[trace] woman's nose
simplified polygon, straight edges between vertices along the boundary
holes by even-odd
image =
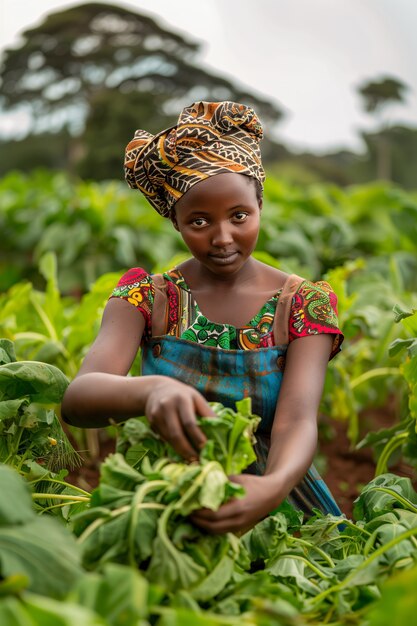
[[[231,225],[228,223],[220,223],[215,227],[212,237],[212,245],[219,247],[224,247],[232,243],[233,239],[231,229]]]

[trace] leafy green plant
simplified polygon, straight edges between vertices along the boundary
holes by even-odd
[[[239,422],[230,410],[218,407],[220,426],[216,436],[215,418],[201,418],[201,425],[209,438],[199,463],[184,465],[172,450],[151,431],[143,418],[128,420],[122,428],[118,454],[109,457],[103,465],[100,485],[92,496],[92,508],[74,519],[74,529],[81,545],[85,566],[96,569],[109,561],[129,563],[140,568],[149,580],[165,589],[170,609],[151,609],[170,623],[187,617],[188,610],[198,613],[203,607],[214,624],[228,624],[227,618],[240,615],[254,624],[262,624],[267,615],[278,624],[295,624],[301,615],[308,624],[330,623],[335,618],[339,624],[362,624],[367,612],[379,595],[379,585],[399,569],[411,568],[417,556],[417,496],[409,480],[388,474],[377,478],[365,487],[355,506],[356,523],[343,517],[317,514],[302,524],[302,515],[285,506],[258,524],[239,540],[229,535],[222,537],[204,535],[186,519],[191,510],[204,506],[216,508],[232,494],[225,472],[214,459],[218,459],[232,471],[241,471],[250,458],[242,463],[251,435],[254,422],[248,431],[237,426],[233,437],[233,425]],[[232,467],[230,459],[239,461],[239,466]],[[242,407],[243,419],[249,411]],[[129,463],[122,459],[121,450]]]
[[[31,361],[16,361],[13,343],[5,338],[0,340],[0,461],[14,466],[23,471],[29,471],[28,463],[37,464],[54,470],[79,464],[79,457],[70,444],[51,405],[59,403],[68,384],[68,380],[58,368],[41,362]]]
[[[352,445],[356,444],[360,436],[359,416],[366,408],[383,406],[394,396],[397,400],[397,407],[401,402],[401,398],[407,391],[400,368],[401,361],[400,354],[390,355],[389,347],[393,340],[404,338],[404,330],[393,323],[392,312],[399,300],[404,308],[414,301],[413,295],[407,293],[400,284],[394,290],[391,282],[372,270],[363,258],[329,271],[325,277],[331,284],[338,296],[339,316],[339,323],[345,335],[345,343],[340,353],[328,369],[325,386],[323,409],[325,414],[335,419],[348,422],[348,435]]]
[[[165,265],[174,255],[184,252],[182,241],[168,220],[164,220],[151,209],[144,198],[119,181],[101,183],[71,180],[66,174],[38,171],[28,175],[14,171],[0,180],[0,230],[3,234],[0,262],[0,290],[5,290],[23,279],[28,279],[38,287],[42,285],[37,266],[45,252],[54,252],[58,259],[60,289],[64,294],[85,292],[98,277],[106,273],[137,265],[150,269],[158,265]],[[265,199],[258,250],[285,262],[308,278],[317,279],[329,270],[359,257],[382,259],[385,265],[393,258],[402,266],[402,276],[409,291],[416,290],[416,240],[413,222],[417,211],[415,195],[383,182],[341,189],[330,184],[292,185],[268,175],[264,193]]]
[[[57,264],[55,255],[49,252],[40,260],[40,270],[46,281],[45,292],[35,289],[31,283],[24,282],[16,284],[6,293],[0,296],[0,331],[2,336],[14,341],[19,354],[28,360],[42,361],[58,366],[70,379],[75,376],[80,366],[82,359],[97,334],[105,303],[120,275],[113,274],[102,276],[80,302],[73,298],[63,297],[60,293],[57,280]]]
[[[417,495],[408,479],[386,474],[376,478],[364,488],[354,507],[357,521],[318,513],[303,523],[302,515],[287,507],[264,519],[240,539],[234,535],[210,536],[193,526],[187,515],[200,506],[216,508],[229,498],[241,496],[242,488],[230,483],[224,470],[242,471],[255,455],[250,450],[257,418],[251,415],[249,401],[238,404],[236,412],[216,406],[221,434],[214,437],[216,418],[201,418],[201,426],[207,430],[208,441],[201,454],[200,463],[183,464],[172,449],[153,433],[143,418],[129,419],[122,427],[119,444],[129,461],[119,452],[107,458],[103,464],[100,485],[92,494],[91,507],[73,518],[71,524],[79,541],[66,565],[70,577],[65,584],[67,593],[63,595],[64,583],[53,576],[55,564],[72,544],[55,520],[37,518],[31,506],[28,488],[11,468],[0,466],[0,487],[7,496],[0,507],[0,585],[0,617],[12,615],[19,626],[46,620],[54,626],[122,626],[127,623],[168,625],[227,626],[301,626],[328,623],[341,625],[367,624],[368,615],[378,615],[381,584],[398,572],[412,569],[417,557]],[[47,548],[55,560],[47,577],[43,576],[43,560],[34,558],[45,546],[33,545],[36,525],[43,529],[52,522]],[[79,552],[86,567],[95,571],[87,574],[80,569]],[[61,597],[63,604],[60,615],[54,597]]]
[[[35,592],[57,598],[63,597],[74,583],[77,577],[82,573],[79,553],[73,537],[57,520],[38,516],[33,509],[31,495],[28,487],[13,469],[4,465],[0,465],[0,488],[2,495],[0,502],[0,574],[3,579],[17,574],[24,577],[24,586]]]
[[[36,488],[32,496],[41,512],[55,511],[66,519],[70,514],[70,507],[75,505],[79,510],[90,500],[90,493],[64,481],[68,468],[75,468],[81,464],[81,458],[69,441],[52,406],[60,402],[69,381],[57,367],[45,363],[33,361],[16,361],[14,346],[10,340],[0,338],[0,462],[15,468],[23,475],[31,486]]]
[[[401,420],[390,428],[381,430],[375,433],[370,433],[360,442],[359,446],[372,445],[379,448],[380,452],[376,469],[376,475],[382,474],[387,471],[389,462],[392,456],[399,453],[404,456],[408,463],[416,468],[417,438],[417,311],[407,311],[396,305],[395,310],[396,315],[395,320],[403,325],[409,336],[405,338],[398,338],[392,342],[389,351],[390,356],[405,355],[405,359],[398,369],[408,388],[407,402],[404,406],[404,410]]]

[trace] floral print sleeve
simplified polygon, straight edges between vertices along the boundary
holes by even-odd
[[[337,297],[328,282],[323,281],[319,281],[315,283],[308,281],[303,281],[300,286],[293,299],[289,324],[289,342],[301,337],[317,334],[327,333],[334,334],[332,350],[330,355],[330,359],[334,357],[340,350],[343,339],[343,335],[338,326]]]
[[[145,326],[144,337],[148,339],[151,335],[151,327],[152,329],[151,317],[155,291],[153,282],[151,277],[143,268],[132,268],[123,275],[116,286],[111,293],[110,298],[118,297],[124,299],[137,308],[138,311],[142,314],[145,319]]]

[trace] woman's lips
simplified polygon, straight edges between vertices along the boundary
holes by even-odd
[[[228,254],[209,255],[211,260],[220,265],[226,265],[234,262],[238,254],[238,252],[234,251],[235,252],[226,253]]]

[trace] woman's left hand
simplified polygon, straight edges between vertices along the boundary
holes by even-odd
[[[246,493],[244,497],[239,499],[235,498],[223,505],[216,512],[209,509],[201,509],[195,512],[190,516],[193,523],[211,533],[218,534],[248,530],[280,504],[278,481],[271,476],[260,476],[245,474],[236,476],[229,476],[231,481],[242,485],[245,489]]]

